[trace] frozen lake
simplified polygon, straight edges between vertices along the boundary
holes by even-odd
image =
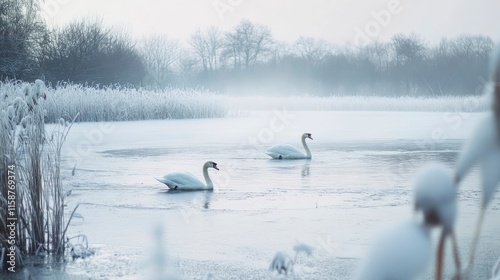
[[[438,161],[452,168],[459,152],[480,114],[405,112],[345,112],[263,111],[246,113],[244,117],[213,119],[118,122],[105,124],[91,123],[74,124],[64,147],[63,182],[73,193],[67,198],[68,210],[80,204],[78,211],[84,218],[74,220],[69,228],[69,235],[85,234],[96,253],[92,258],[68,263],[61,276],[78,279],[146,279],[151,267],[154,228],[162,224],[165,233],[162,245],[168,255],[168,262],[185,279],[200,279],[210,272],[214,279],[269,279],[268,267],[275,253],[281,249],[293,257],[295,240],[307,243],[317,248],[313,256],[298,255],[294,276],[304,279],[349,279],[377,233],[387,225],[412,217],[412,180],[415,172],[427,162]],[[458,189],[459,207],[457,231],[463,262],[465,262],[479,210],[481,196],[477,169],[474,169]],[[491,203],[485,220],[473,279],[486,279],[500,254],[500,219],[500,194]],[[170,172],[187,171],[202,179],[201,166],[208,160],[216,161],[221,171],[208,170],[215,184],[214,192],[167,192],[167,187],[154,179]],[[303,132],[310,132],[315,140],[308,140],[313,159],[286,161],[272,160],[263,152],[273,144],[288,143],[302,149],[299,138]],[[433,272],[431,264],[423,279],[430,279]],[[445,267],[451,268],[451,257],[448,253]],[[75,176],[70,174],[76,163]],[[46,278],[58,272],[49,271]]]

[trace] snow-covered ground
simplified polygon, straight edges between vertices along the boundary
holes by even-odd
[[[85,260],[70,261],[64,269],[45,270],[40,275],[48,279],[55,277],[79,279],[150,279],[155,248],[154,229],[160,226],[164,229],[163,247],[168,257],[167,264],[185,279],[201,279],[210,272],[214,279],[267,279],[271,277],[268,268],[275,253],[281,250],[294,257],[293,247],[298,240],[316,248],[312,256],[298,255],[294,275],[300,279],[349,279],[377,233],[388,225],[411,217],[413,208],[413,179],[417,170],[429,161],[437,161],[453,168],[459,151],[480,114],[407,112],[260,111],[241,117],[229,118],[74,124],[65,144],[62,174],[65,186],[73,191],[67,199],[68,212],[80,203],[78,212],[83,218],[74,219],[69,228],[69,236],[85,234],[97,254]],[[465,263],[478,215],[481,195],[477,167],[458,189],[457,232],[462,259]],[[497,192],[488,210],[480,241],[473,279],[486,279],[500,254],[500,219],[500,196]],[[208,159],[217,162],[220,171],[209,169],[216,188],[213,192],[168,192],[167,187],[153,179],[170,172],[187,171],[202,179],[201,167]],[[300,148],[300,137],[303,132],[310,132],[315,140],[307,140],[312,153],[312,160],[273,161],[263,152],[276,143],[290,143]],[[448,251],[445,264],[447,278],[451,278],[452,258]],[[422,279],[432,279],[433,269],[431,264]],[[437,243],[437,232],[433,232],[433,243]],[[71,174],[76,163],[75,174]]]

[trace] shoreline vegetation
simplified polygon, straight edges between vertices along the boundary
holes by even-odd
[[[44,104],[47,98],[47,91],[43,81],[37,80],[32,84],[10,84],[7,89],[2,83],[2,98],[0,102],[0,218],[0,269],[16,272],[23,266],[25,257],[34,256],[49,256],[56,260],[62,260],[67,251],[73,252],[72,247],[66,232],[78,205],[69,216],[65,215],[65,198],[69,195],[65,192],[60,172],[61,150],[67,136],[78,114],[69,119],[59,118],[57,126],[50,131],[46,130],[44,119],[47,114]]]
[[[231,116],[237,116],[241,111],[264,110],[269,110],[352,111],[408,111],[431,112],[483,112],[488,109],[490,96],[486,95],[423,97],[404,96],[398,97],[372,96],[336,95],[324,97],[306,95],[286,96],[243,96],[237,97],[220,94],[205,89],[177,88],[168,88],[164,90],[151,90],[121,87],[98,88],[87,86],[67,84],[61,84],[53,88],[45,87],[45,99],[41,100],[43,103],[44,123],[58,123],[60,118],[70,119],[79,113],[78,122],[125,121],[167,119],[216,118]],[[0,97],[3,103],[8,104],[25,95],[24,90],[30,84],[23,82],[11,81],[9,82],[0,82]]]

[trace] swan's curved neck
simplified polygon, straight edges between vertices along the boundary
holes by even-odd
[[[306,142],[306,138],[304,136],[302,139],[302,144],[306,152],[306,157],[310,159],[311,157],[311,153],[309,148]]]
[[[203,175],[207,185],[207,187],[212,188],[213,188],[213,184],[209,176],[208,171],[208,166],[204,166],[203,169]]]

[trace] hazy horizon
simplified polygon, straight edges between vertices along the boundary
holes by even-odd
[[[0,68],[0,77],[13,77],[28,81],[41,77],[53,84],[63,81],[75,83],[107,85],[116,84],[164,88],[169,86],[202,87],[219,92],[243,95],[266,92],[277,94],[311,93],[315,95],[433,95],[479,95],[487,78],[488,60],[498,36],[492,29],[496,18],[492,16],[500,4],[479,5],[470,3],[456,6],[448,1],[433,5],[427,0],[418,3],[406,0],[375,0],[371,2],[333,1],[274,1],[218,0],[200,1],[186,0],[108,1],[98,4],[93,0],[38,0],[30,12],[12,11],[11,19],[1,25],[6,34],[32,13],[36,13],[46,20],[33,21],[33,26],[19,31],[12,39],[33,38],[26,42],[28,50],[4,43],[5,57],[0,59],[7,67]]]
[[[263,0],[212,0],[203,2],[192,0],[174,0],[166,2],[157,0],[149,0],[141,1],[127,0],[119,2],[120,8],[116,8],[117,2],[111,0],[104,3],[94,0],[49,0],[42,4],[45,17],[49,25],[61,26],[90,15],[102,18],[105,24],[125,30],[135,38],[157,33],[186,42],[196,30],[215,26],[224,31],[232,30],[242,19],[248,19],[253,22],[268,26],[279,41],[293,42],[301,36],[321,38],[335,44],[359,44],[360,33],[366,34],[371,39],[387,40],[397,33],[417,33],[425,40],[433,44],[445,37],[449,38],[465,33],[489,36],[495,41],[500,41],[500,32],[495,30],[496,11],[500,10],[500,3],[486,0],[471,2],[465,0],[455,1],[448,0],[437,2],[426,1],[393,0],[354,1],[342,0],[336,1],[328,0],[304,1],[296,0],[267,2]]]

